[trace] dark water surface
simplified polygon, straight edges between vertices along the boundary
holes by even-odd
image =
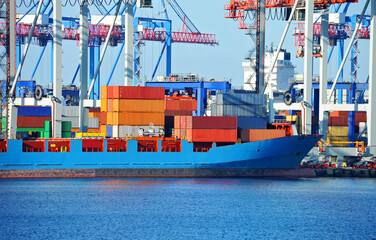
[[[46,180],[0,180],[0,239],[7,239],[376,239],[376,180],[366,179],[312,179],[290,180],[262,179],[50,179]]]

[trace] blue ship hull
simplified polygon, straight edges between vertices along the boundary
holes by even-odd
[[[22,152],[22,140],[8,140],[8,151],[0,153],[0,178],[35,177],[248,177],[257,176],[266,177],[270,176],[275,177],[309,175],[313,172],[307,173],[295,174],[297,168],[302,160],[315,144],[320,140],[321,136],[315,135],[301,135],[247,143],[211,148],[209,152],[193,152],[193,144],[182,140],[181,152],[161,152],[159,143],[159,152],[137,152],[137,140],[127,140],[127,152],[82,152],[82,140],[71,140],[71,152],[48,152],[47,148],[45,152]],[[108,148],[105,140],[104,149]]]

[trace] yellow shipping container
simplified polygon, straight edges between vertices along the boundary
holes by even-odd
[[[113,103],[112,107],[113,111],[124,112],[133,112],[152,113],[160,113],[164,112],[164,110],[165,100],[149,100],[129,99],[115,99],[118,101],[113,101]]]
[[[286,117],[286,121],[296,122],[295,123],[295,124],[300,126],[302,121],[301,120],[301,116],[295,115],[287,115]]]
[[[107,107],[107,99],[101,99],[101,112],[107,112],[108,108]]]
[[[105,86],[101,86],[101,99],[107,99],[108,98],[107,93],[107,88],[109,87]]]
[[[107,112],[107,124],[109,125],[113,125],[113,113],[111,112]]]
[[[348,126],[328,126],[328,132],[327,136],[330,137],[328,136],[341,137],[348,137]]]

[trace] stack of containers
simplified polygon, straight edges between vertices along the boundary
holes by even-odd
[[[79,130],[79,107],[77,106],[63,106],[62,115],[62,120],[64,121],[71,122],[71,131],[74,132],[78,132]],[[89,110],[88,133],[89,132],[98,132],[99,126],[99,117],[100,113],[95,116],[97,117],[90,117],[90,108]]]
[[[71,138],[72,132],[72,123],[68,121],[63,121],[62,124],[62,138]],[[52,136],[52,122],[50,121],[45,121],[44,124],[44,130],[41,134],[41,137],[44,138],[51,138]]]
[[[151,123],[157,127],[164,128],[165,116],[164,112],[165,108],[165,92],[163,87],[140,87],[118,86],[102,86],[101,93],[101,111],[100,120],[101,124],[100,131],[106,134],[107,137],[116,137],[123,138],[129,136],[137,136],[140,134],[139,129],[147,130]]]
[[[171,99],[167,98],[165,102],[165,136],[167,137],[171,137],[173,132],[174,126],[174,116],[192,116],[192,112],[197,110],[197,100],[189,99]]]
[[[21,134],[22,135],[28,135],[30,131],[31,132],[37,132],[37,137],[41,136],[41,135],[44,130],[44,122],[46,121],[50,121],[51,119],[51,107],[33,106],[18,106],[17,115],[17,135]]]
[[[237,118],[235,117],[218,116],[214,117],[190,116],[175,116],[175,120],[174,123],[175,127],[174,132],[175,138],[180,139],[187,140],[190,142],[207,142],[230,143],[235,143],[237,140]]]
[[[328,119],[328,127],[327,140],[332,146],[339,147],[345,147],[349,145],[345,143],[332,143],[335,142],[344,142],[348,141],[348,133],[349,129],[348,124],[348,112],[337,111],[333,111],[330,115]]]

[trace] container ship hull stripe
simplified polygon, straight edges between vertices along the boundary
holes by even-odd
[[[311,149],[320,139],[320,135],[302,135],[231,145],[211,148],[208,152],[193,152],[193,144],[182,140],[181,152],[161,152],[159,143],[159,152],[137,152],[137,140],[127,140],[127,152],[107,152],[106,140],[104,144],[104,152],[82,152],[82,140],[71,140],[71,148],[69,152],[42,152],[22,152],[22,140],[8,140],[8,151],[0,153],[0,178],[33,177],[171,177],[250,177],[254,176],[266,177],[293,176],[301,161]]]

